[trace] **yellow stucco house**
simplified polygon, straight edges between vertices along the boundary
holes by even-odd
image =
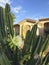
[[[42,35],[42,36],[49,33],[49,18],[42,18],[44,19],[35,20],[29,19],[25,19],[21,21],[17,24],[14,25],[14,27],[16,34],[20,35],[21,37],[25,38],[26,34],[27,31],[32,29],[33,25],[37,23],[38,23],[37,26],[38,26],[37,31],[37,35]]]

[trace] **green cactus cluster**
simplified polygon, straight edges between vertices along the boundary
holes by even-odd
[[[27,32],[26,37],[24,42],[25,46],[24,44],[23,55],[23,60],[21,62],[23,61],[25,64],[24,65],[49,65],[49,58],[48,60],[49,56],[49,53],[47,53],[47,55],[44,53],[47,48],[48,48],[49,44],[49,34],[47,37],[43,37],[39,35],[39,36],[36,35],[37,25],[38,24],[35,24],[32,29],[32,30]],[[22,64],[23,65],[23,62]]]
[[[9,34],[11,34],[12,37],[13,35],[13,22],[10,10],[10,5],[8,4],[7,3],[5,8],[1,7],[0,8],[0,65],[11,65],[9,60],[6,54],[5,53],[5,49],[7,49],[7,45],[6,47],[7,43],[7,39]],[[7,30],[7,28],[8,28],[8,29]]]
[[[0,7],[0,32],[3,38],[5,37],[6,33],[5,32],[5,28],[4,17],[3,9],[4,8]]]
[[[5,16],[6,26],[8,30],[7,33],[11,34],[13,37],[13,22],[12,15],[10,14],[12,14],[10,10],[10,5],[8,4],[6,4],[5,9]]]

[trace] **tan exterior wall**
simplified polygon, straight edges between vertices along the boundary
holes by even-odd
[[[44,35],[44,24],[40,23],[38,23],[37,27],[38,25],[37,31],[37,35]]]
[[[27,31],[32,29],[32,26],[35,24],[31,23],[26,22],[22,23],[20,25],[20,36],[24,38],[25,38],[26,34]]]

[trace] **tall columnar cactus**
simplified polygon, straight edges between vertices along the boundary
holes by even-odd
[[[13,19],[11,14],[12,14],[10,10],[10,5],[8,4],[6,4],[5,9],[5,18],[7,30],[8,30],[7,33],[11,34],[13,37]]]
[[[29,29],[27,32],[26,37],[24,42],[27,46],[28,44],[28,48],[25,46],[27,49],[25,51],[27,50],[28,52],[29,50],[32,51],[31,48],[32,50],[33,41],[35,45],[36,34],[37,26],[36,24],[35,27],[34,25],[31,31]],[[30,46],[31,46],[31,47],[30,48]]]
[[[5,15],[4,8],[0,7],[0,65],[11,65],[11,64],[8,58],[5,53],[5,49],[8,49],[6,48],[7,46],[5,48],[6,43],[7,44],[6,31],[6,26],[5,19]]]
[[[0,31],[3,38],[6,36],[5,29],[5,25],[4,14],[3,9],[4,8],[0,7]]]
[[[10,65],[10,63],[7,57],[4,52],[5,51],[3,47],[4,43],[5,45],[4,41],[5,37],[6,37],[5,26],[4,14],[3,9],[4,8],[0,7],[0,65]]]
[[[49,61],[48,60],[49,56],[49,52],[46,56],[44,53],[47,48],[49,44],[49,36],[46,37],[48,38],[43,38],[43,37],[39,35],[39,36],[36,35],[37,25],[37,24],[33,26],[32,30],[27,32],[25,41],[24,42],[24,47],[22,51],[21,50],[22,53],[20,54],[22,54],[20,58],[21,58],[20,63],[22,65],[44,65],[45,64],[46,65],[46,62],[48,65]]]

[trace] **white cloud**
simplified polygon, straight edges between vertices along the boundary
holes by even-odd
[[[11,4],[11,1],[9,0],[0,0],[0,6],[5,7],[5,5],[6,3]]]
[[[26,13],[26,9],[25,11],[22,6],[18,6],[10,8],[12,9],[12,12],[19,14],[19,13],[22,14]]]
[[[14,13],[19,13],[22,9],[22,7],[21,6],[17,6],[13,8],[12,7],[12,11],[16,12]]]

